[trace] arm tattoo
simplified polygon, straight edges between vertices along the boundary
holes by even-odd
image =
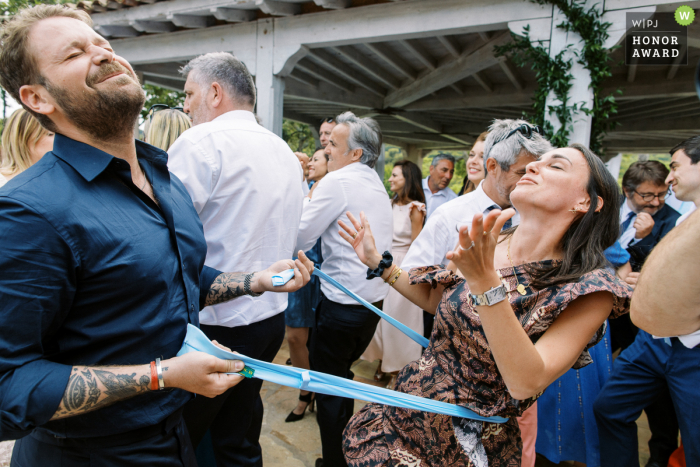
[[[228,301],[243,295],[245,295],[244,288],[244,279],[247,273],[239,273],[234,272],[230,273],[223,273],[216,277],[210,288],[206,299],[205,306],[213,305]]]
[[[51,420],[75,416],[111,405],[116,402],[149,390],[150,382],[150,376],[143,374],[137,379],[137,372],[131,372],[142,367],[121,367],[111,368],[105,367],[101,368],[93,367],[73,367],[71,375],[58,408]]]

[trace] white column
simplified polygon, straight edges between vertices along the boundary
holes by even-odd
[[[257,114],[261,120],[263,126],[281,137],[282,133],[283,111],[283,97],[285,85],[284,78],[273,75],[275,50],[274,37],[274,21],[270,19],[258,20],[257,41],[256,74],[257,102]]]
[[[572,46],[564,55],[565,59],[571,59],[572,63],[571,73],[573,77],[572,87],[569,92],[568,101],[569,107],[577,103],[580,108],[582,104],[588,109],[593,109],[593,91],[589,88],[591,81],[590,72],[580,64],[574,52],[581,52],[583,44],[581,36],[574,32],[567,32],[556,26],[567,20],[565,16],[558,8],[553,7],[553,19],[551,25],[550,57],[554,57],[568,46]],[[574,111],[572,115],[573,128],[569,136],[569,143],[579,143],[589,147],[590,142],[592,117],[581,111]],[[547,111],[545,117],[553,125],[555,133],[563,126],[556,115]],[[557,106],[562,103],[551,92],[546,101],[546,109],[553,105]],[[586,8],[598,8],[593,1],[589,0],[586,3]]]

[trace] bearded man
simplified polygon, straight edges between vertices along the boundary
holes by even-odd
[[[198,215],[182,182],[167,171],[167,153],[133,139],[133,128],[146,98],[129,63],[114,54],[108,42],[92,30],[88,14],[55,5],[43,5],[21,11],[5,24],[0,39],[0,84],[49,130],[56,133],[53,151],[0,189],[0,304],[0,440],[17,439],[11,464],[24,466],[93,465],[123,465],[196,466],[181,410],[194,392],[212,398],[240,382],[243,362],[225,361],[197,352],[175,357],[184,340],[187,323],[198,325],[198,310],[240,296],[272,291],[271,275],[295,266],[295,280],[274,291],[293,292],[308,281],[311,262],[283,260],[258,273],[226,273],[204,266],[206,245]]]

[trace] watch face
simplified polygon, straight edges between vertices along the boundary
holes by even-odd
[[[484,294],[489,305],[497,303],[504,300],[506,296],[506,292],[505,287],[501,285],[501,286],[492,289],[488,291]]]

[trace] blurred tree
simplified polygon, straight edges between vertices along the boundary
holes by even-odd
[[[59,4],[68,3],[70,0],[4,0],[0,2],[0,13],[5,16],[14,14],[21,9],[34,6],[40,4]]]
[[[313,135],[309,127],[309,125],[286,119],[283,119],[283,133],[282,137],[294,152],[302,152],[311,157],[315,151],[316,147],[316,143]]]
[[[143,87],[146,92],[146,100],[141,115],[144,120],[147,116],[148,111],[153,104],[164,104],[173,107],[182,107],[184,104],[185,96],[184,92],[174,91],[154,85],[146,84]]]

